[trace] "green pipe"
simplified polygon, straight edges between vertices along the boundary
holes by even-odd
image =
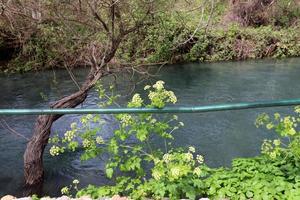
[[[111,114],[132,113],[130,114],[137,113],[199,113],[219,111],[234,110],[239,110],[259,108],[272,107],[292,106],[296,105],[300,105],[300,99],[291,99],[287,100],[279,100],[265,101],[237,103],[220,104],[199,106],[179,107],[166,107],[162,109],[154,108],[115,108],[81,109],[74,108],[72,109],[0,109],[0,115],[39,115],[44,114],[42,115],[59,114]]]

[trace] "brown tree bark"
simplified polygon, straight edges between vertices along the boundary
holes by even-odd
[[[35,185],[41,183],[43,180],[43,176],[44,172],[43,167],[43,153],[46,146],[49,138],[52,125],[55,121],[61,117],[61,115],[40,115],[37,119],[33,133],[33,135],[30,141],[27,146],[24,156],[24,173],[26,185]],[[82,103],[86,98],[88,90],[80,91],[73,94],[68,97],[63,99],[59,101],[53,106],[50,108],[73,108]]]
[[[33,191],[38,194],[37,188],[41,189],[41,185],[43,182],[44,171],[43,164],[43,156],[44,150],[48,142],[50,136],[52,124],[63,115],[40,115],[37,119],[33,133],[33,135],[27,146],[26,150],[24,154],[24,173],[25,183],[27,187],[28,191],[25,193],[32,193]],[[50,107],[55,109],[64,108],[73,108],[82,103],[86,99],[88,92],[95,84],[99,79],[111,73],[112,72],[107,71],[103,72],[99,70],[95,70],[95,68],[91,68],[91,71],[88,76],[86,80],[82,86],[80,90],[70,95],[59,100]]]

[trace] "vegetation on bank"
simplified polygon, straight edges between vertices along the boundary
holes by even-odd
[[[115,185],[105,186],[100,187],[91,185],[83,189],[78,188],[79,180],[74,180],[70,187],[63,188],[62,193],[67,194],[75,190],[78,196],[88,195],[95,199],[102,197],[107,197],[116,195],[127,196],[133,199],[143,199],[147,198],[160,199],[167,197],[171,199],[178,199],[182,198],[195,199],[201,197],[208,197],[212,199],[285,199],[293,200],[300,199],[300,133],[297,129],[300,118],[300,107],[295,107],[295,116],[282,116],[276,112],[273,117],[263,113],[256,121],[257,126],[264,126],[269,130],[275,131],[278,135],[277,139],[263,141],[261,155],[253,158],[240,158],[233,160],[231,168],[210,168],[205,165],[204,157],[198,153],[194,147],[176,148],[172,146],[174,132],[185,125],[178,121],[178,117],[170,115],[161,117],[153,114],[120,114],[115,116],[119,126],[110,138],[103,138],[98,134],[104,122],[99,115],[87,115],[81,118],[80,123],[72,123],[70,130],[65,133],[63,137],[55,136],[51,139],[52,146],[50,150],[50,155],[57,156],[67,151],[81,150],[81,160],[87,160],[99,157],[106,161],[105,172],[107,177],[114,180]],[[159,81],[152,86],[147,86],[143,88],[148,92],[148,97],[144,99],[136,93],[128,104],[129,108],[147,107],[154,108],[162,108],[169,103],[176,104],[177,98],[173,92],[165,89],[163,81]],[[101,99],[100,107],[111,105],[117,97],[113,95],[108,97],[102,86],[98,85],[97,90]],[[160,145],[154,145],[153,140],[160,141]]]
[[[144,27],[126,37],[118,50],[113,63],[118,65],[127,64],[167,62],[171,63],[184,62],[235,60],[270,57],[277,58],[299,56],[300,52],[299,26],[300,8],[298,0],[281,0],[271,1],[267,0],[243,1],[228,0],[190,1],[173,0],[166,11],[157,13],[155,19]],[[19,7],[26,6],[27,12],[33,9],[31,4],[20,5],[13,0],[14,4],[9,4],[5,7],[0,25],[0,45],[0,49],[13,51],[9,60],[1,67],[1,71],[14,72],[21,72],[45,69],[59,66],[64,67],[74,67],[86,65],[85,58],[91,52],[87,49],[93,43],[100,51],[106,40],[101,33],[94,33],[98,25],[93,21],[97,16],[86,16],[82,13],[74,11],[67,2],[60,2],[60,6],[56,1],[40,7],[42,13],[32,13],[31,17],[26,18]],[[44,18],[40,19],[38,14],[43,14]],[[84,10],[83,5],[76,9]],[[14,19],[8,18],[14,14]]]

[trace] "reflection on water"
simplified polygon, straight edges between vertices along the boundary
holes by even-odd
[[[277,61],[273,60],[238,62],[230,62],[203,64],[190,64],[166,66],[155,79],[164,80],[168,88],[174,91],[178,97],[180,105],[198,105],[218,103],[295,98],[299,98],[300,84],[300,58],[295,58]],[[264,112],[280,112],[287,113],[291,112],[291,108],[269,108],[252,110],[216,112],[201,114],[179,114],[180,119],[186,124],[184,128],[176,132],[176,145],[184,146],[193,145],[204,155],[209,166],[229,166],[233,157],[246,157],[258,155],[262,139],[273,136],[261,129],[256,129],[254,122],[258,114]],[[0,108],[38,108],[47,107],[48,103],[58,98],[75,91],[76,87],[65,71],[60,70],[9,76],[0,76],[1,87]],[[9,130],[2,127],[4,120],[12,129],[30,138],[35,118],[34,116],[8,116],[1,117],[0,126],[0,196],[8,193],[16,195],[22,195],[23,180],[22,175],[23,154],[27,141],[13,134]],[[47,150],[44,157],[46,172],[46,179],[44,187],[44,194],[58,195],[61,187],[67,185],[75,178],[80,179],[83,186],[89,183],[101,185],[110,182],[105,179],[103,170],[104,164],[100,159],[84,163],[79,162],[79,153],[74,153],[54,158],[50,157]],[[67,130],[71,122],[79,119],[78,114],[61,117],[54,125],[53,132],[62,133]],[[123,95],[119,103],[124,104],[130,97],[126,96],[132,88],[128,80],[120,75],[123,79],[118,81],[117,91]],[[108,123],[100,134],[108,136],[113,132],[113,117],[106,114],[105,119]],[[81,107],[96,107],[97,99],[95,93],[91,92],[88,98]],[[82,81],[86,72],[85,70],[76,70],[75,75],[78,81]],[[143,93],[143,84],[136,88],[137,92]],[[104,82],[106,84],[111,80],[107,78]],[[156,80],[147,80],[152,84]]]

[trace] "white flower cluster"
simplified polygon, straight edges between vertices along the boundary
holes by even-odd
[[[185,159],[188,161],[192,161],[194,158],[192,153],[188,152],[189,153],[185,153]]]
[[[164,86],[165,82],[160,80],[161,81],[157,81],[153,86],[153,88],[154,88],[160,91],[160,90],[164,89]]]
[[[171,157],[170,154],[164,154],[163,156],[163,160],[165,163],[169,163],[171,161]]]
[[[80,119],[81,123],[83,124],[87,124],[93,117],[93,115],[91,114],[89,114],[85,116]]]
[[[86,139],[84,139],[82,143],[84,148],[89,148],[92,144],[92,142],[90,140]]]
[[[147,90],[151,88],[151,86],[150,85],[146,85],[144,88],[144,90]]]
[[[58,156],[60,154],[61,150],[61,148],[57,146],[55,146],[55,145],[51,147],[50,150],[50,155],[54,156]]]
[[[142,97],[141,99],[140,94],[135,94],[132,99],[131,101],[131,105],[132,104],[136,107],[141,107],[143,102]]]
[[[61,189],[61,193],[66,195],[70,194],[68,193],[70,192],[68,187],[64,187]]]
[[[201,167],[196,167],[193,172],[195,175],[200,176],[202,172],[203,171],[199,168]]]
[[[97,136],[96,139],[96,143],[99,144],[104,144],[104,140],[101,136]]]
[[[177,102],[177,98],[174,93],[173,91],[166,91],[167,93],[168,98],[169,96],[169,101],[174,104]]]
[[[75,130],[70,130],[68,131],[64,134],[65,141],[66,140],[68,142],[70,142],[74,139],[75,135]]]
[[[158,93],[151,91],[150,91],[148,95],[148,97],[152,102],[153,100],[154,99],[158,96]]]
[[[195,147],[191,146],[190,146],[188,150],[190,152],[195,153]]]
[[[75,179],[73,180],[73,184],[77,185],[78,183],[79,185],[79,180]]]
[[[204,161],[204,159],[202,155],[198,155],[197,154],[196,159],[199,164],[202,164]]]
[[[126,126],[130,125],[132,118],[132,116],[127,114],[123,114],[125,115],[122,115],[121,120],[120,122],[125,126]]]

